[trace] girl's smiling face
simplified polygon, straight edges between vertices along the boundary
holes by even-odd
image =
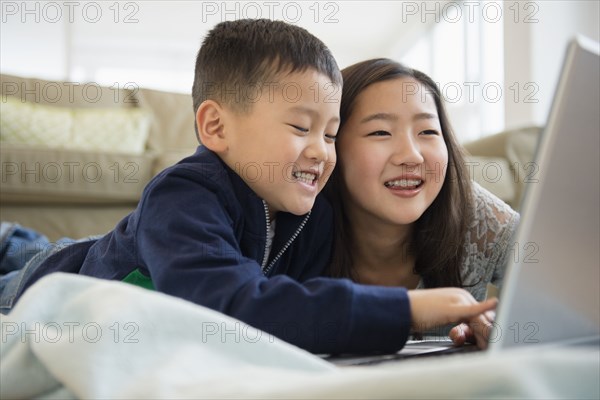
[[[338,160],[341,176],[348,191],[347,208],[349,218],[381,224],[396,225],[410,225],[420,218],[437,197],[444,183],[448,160],[448,153],[442,132],[434,99],[426,87],[413,78],[397,78],[372,84],[362,91],[356,98],[351,114],[340,131],[337,144]]]

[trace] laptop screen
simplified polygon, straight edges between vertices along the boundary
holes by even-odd
[[[502,291],[494,331],[490,338],[490,350],[530,344],[562,342],[600,335],[600,259],[599,255],[600,231],[599,161],[600,141],[600,69],[598,43],[579,36],[570,43],[547,123],[541,136],[535,160],[537,171],[536,179],[528,184],[521,209],[522,215],[514,244],[516,250],[509,261]]]

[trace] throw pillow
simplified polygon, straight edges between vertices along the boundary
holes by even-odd
[[[54,148],[115,153],[134,154],[138,155],[144,152],[150,128],[150,116],[147,111],[137,108],[71,108],[59,107],[21,101],[8,95],[0,105],[1,109],[0,118],[0,142],[31,145]]]

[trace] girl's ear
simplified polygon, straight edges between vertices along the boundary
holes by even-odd
[[[216,153],[224,153],[228,148],[225,134],[224,119],[224,110],[218,103],[212,100],[205,100],[199,107],[196,113],[196,121],[199,139],[202,144],[203,145]]]

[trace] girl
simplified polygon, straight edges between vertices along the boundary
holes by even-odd
[[[340,113],[341,123],[336,144],[338,163],[325,190],[335,208],[336,227],[333,260],[328,274],[334,277],[346,277],[360,283],[405,287],[409,289],[448,287],[466,288],[478,302],[485,298],[487,283],[501,285],[511,238],[520,216],[499,199],[469,179],[461,148],[452,132],[438,88],[428,76],[388,59],[373,59],[353,65],[343,70],[344,86]],[[460,331],[454,330],[450,335],[455,337]],[[462,325],[463,332],[470,329]]]

